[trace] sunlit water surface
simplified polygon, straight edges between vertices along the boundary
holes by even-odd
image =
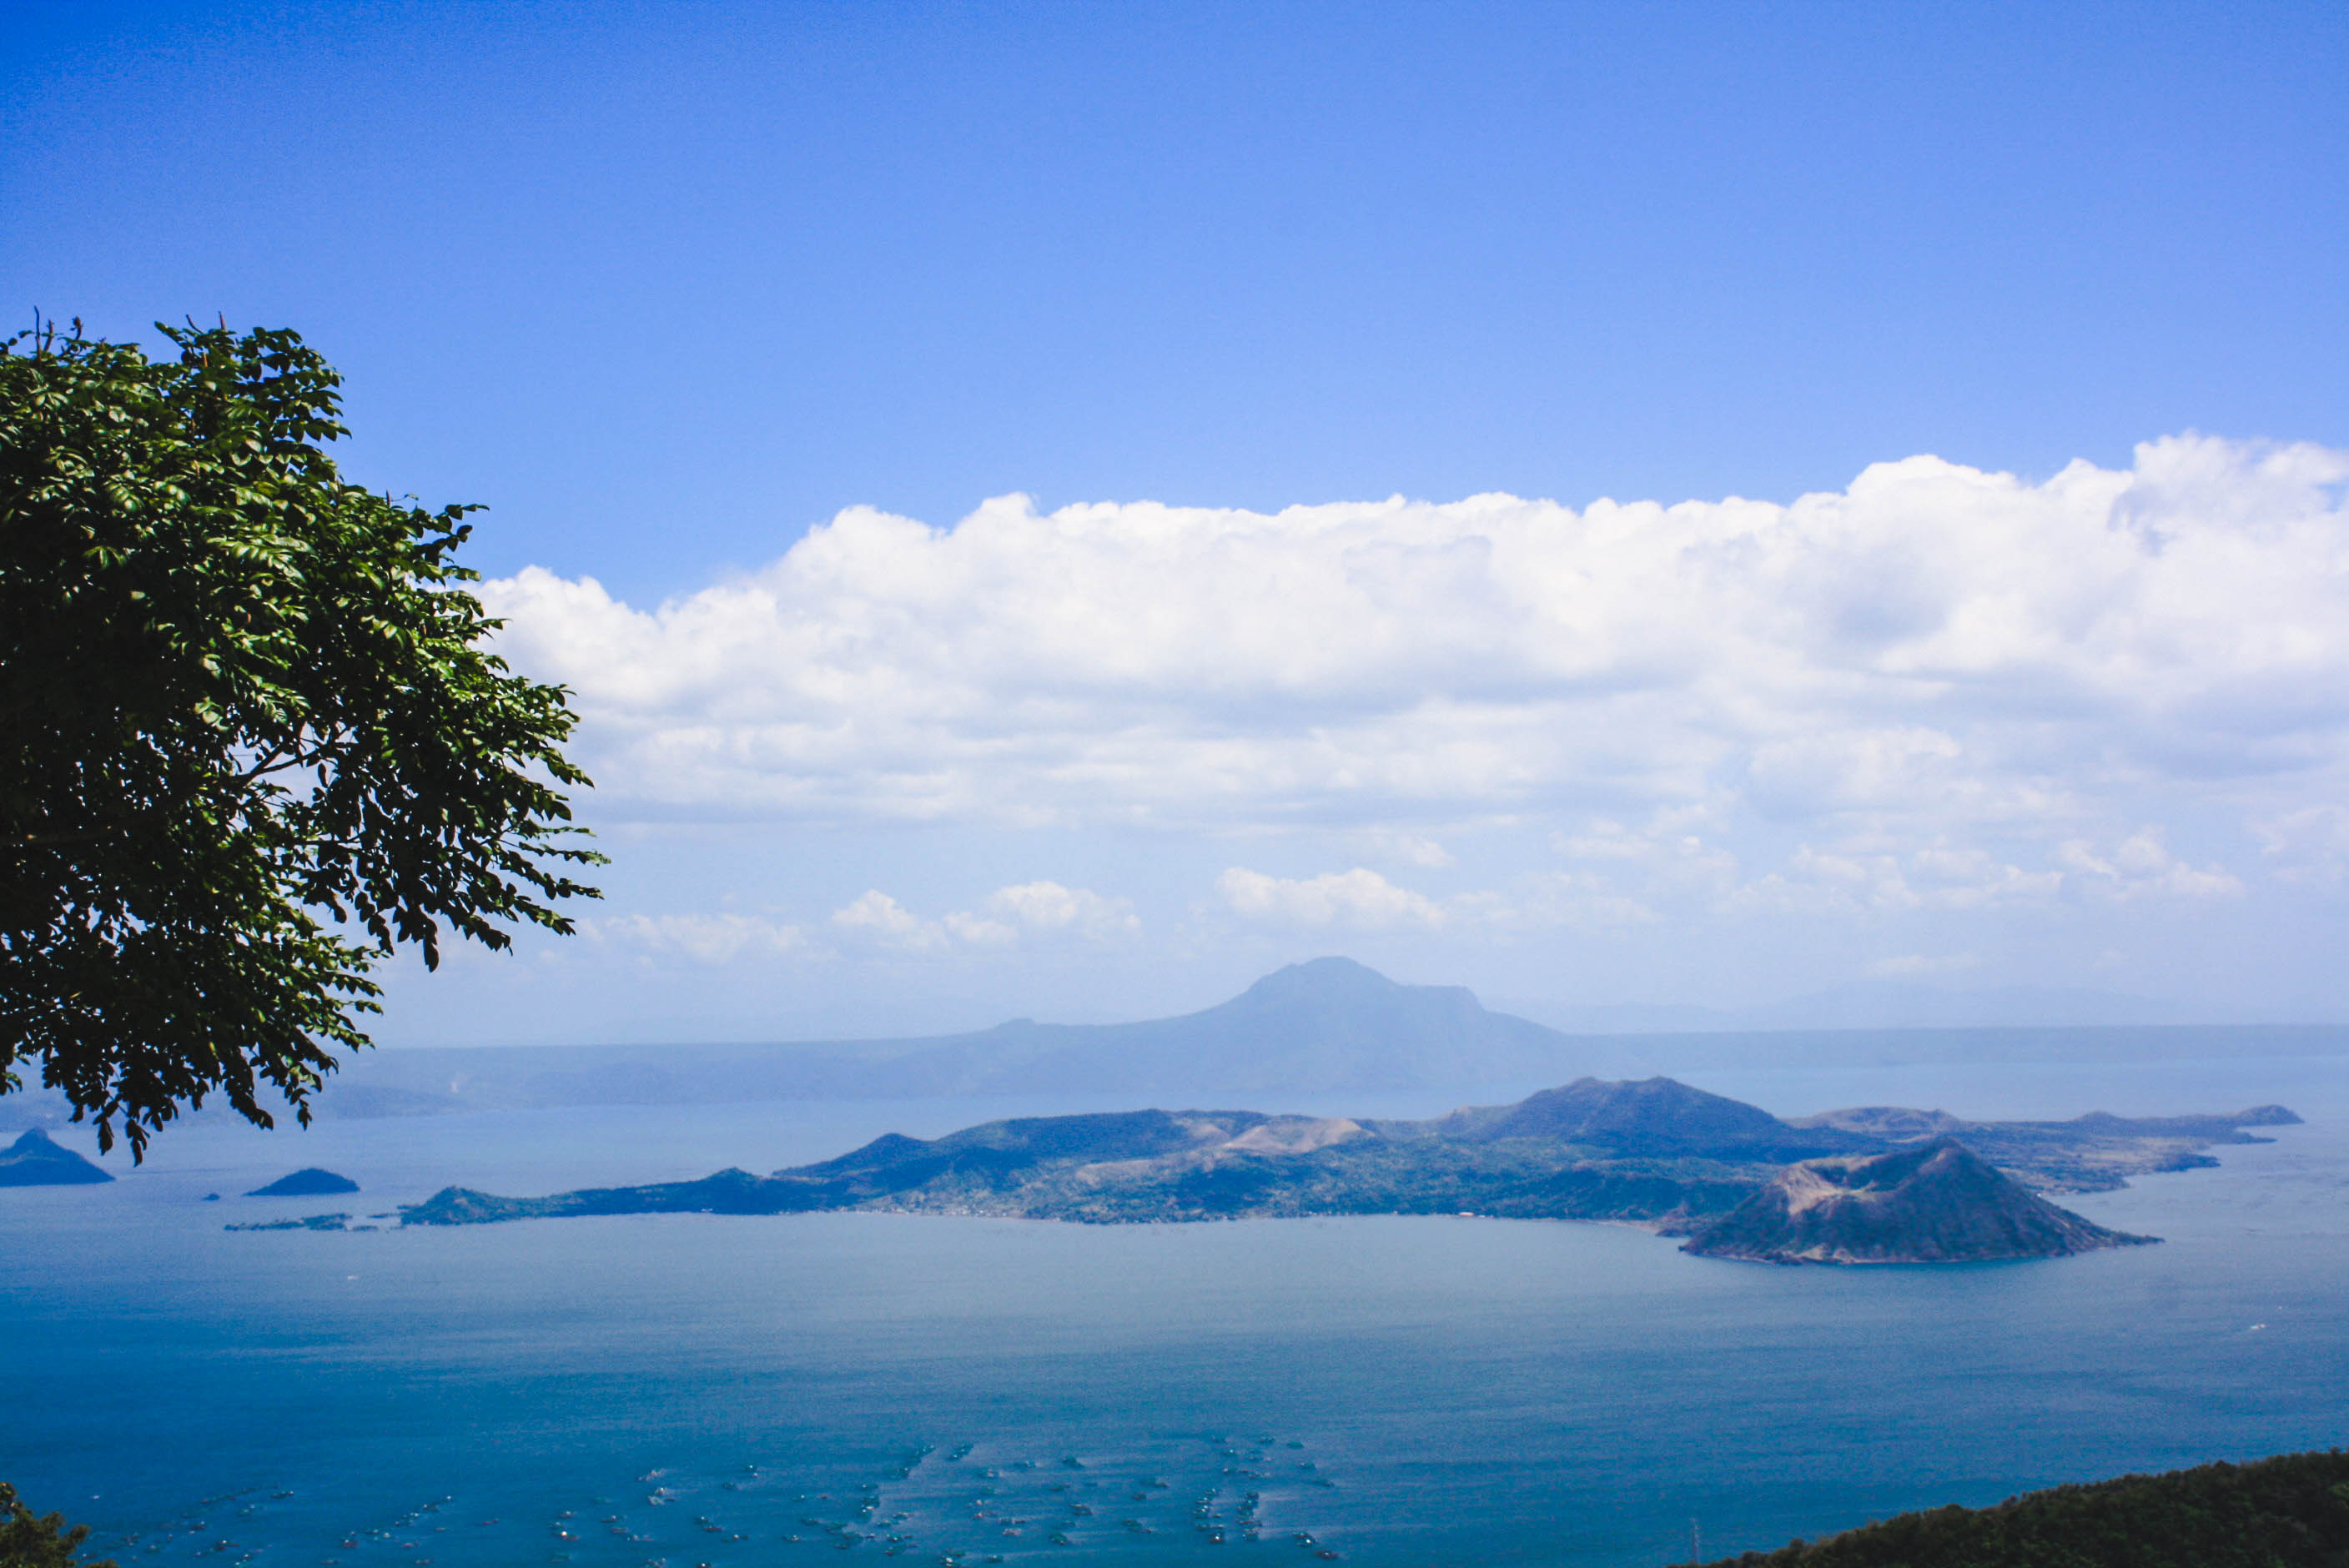
[[[2214,1109],[2282,1099],[2311,1119],[2266,1146],[2222,1150],[2223,1169],[2154,1178],[2073,1204],[2098,1222],[2168,1238],[2162,1246],[2019,1265],[1837,1271],[1698,1261],[1635,1229],[1419,1217],[1120,1227],[877,1215],[627,1217],[360,1233],[226,1233],[224,1222],[334,1210],[382,1215],[450,1181],[516,1194],[802,1162],[894,1129],[923,1135],[1033,1106],[946,1102],[570,1111],[323,1124],[268,1136],[206,1118],[164,1136],[146,1168],[108,1187],[0,1191],[0,1469],[36,1505],[91,1522],[124,1563],[784,1565],[893,1554],[932,1563],[1267,1563],[1650,1564],[1785,1543],[1894,1511],[2085,1478],[2349,1442],[2349,1063],[2306,1059],[2080,1068],[1692,1074],[1692,1080],[1790,1114],[1847,1103],[1914,1103],[1982,1116]],[[354,1200],[258,1200],[237,1195],[302,1164],[325,1164],[363,1183]],[[1278,1108],[1425,1114],[1434,1104]]]

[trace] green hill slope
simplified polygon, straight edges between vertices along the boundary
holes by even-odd
[[[2219,1463],[2155,1476],[2138,1476],[2028,1493],[1981,1511],[1955,1507],[1901,1515],[1817,1542],[1720,1560],[1709,1568],[2349,1568],[2349,1450],[2286,1455],[2243,1465]]]

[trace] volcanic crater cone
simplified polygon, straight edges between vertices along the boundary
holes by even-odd
[[[2059,1256],[2158,1240],[2106,1230],[2031,1192],[1952,1137],[1945,1136],[1886,1154],[1809,1160],[1788,1167],[1737,1208],[1697,1232],[1682,1249],[1699,1255],[1783,1263],[1869,1264],[1995,1261]]]

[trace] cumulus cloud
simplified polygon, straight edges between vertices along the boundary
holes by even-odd
[[[2263,855],[2280,880],[2288,882],[2339,884],[2349,872],[2349,810],[2329,802],[2279,813],[2252,824]]]
[[[2158,897],[2195,899],[2240,896],[2245,890],[2240,880],[2221,867],[2197,869],[2177,859],[2168,851],[2159,830],[2147,827],[2106,851],[2082,840],[2068,841],[2060,848],[2060,859],[2078,875],[2078,882],[2099,896],[2123,901]]]
[[[1579,830],[1557,830],[1549,835],[1552,849],[1567,859],[1585,864],[1584,878],[1595,884],[1603,873],[1615,878],[1630,877],[1653,895],[1691,895],[1717,900],[1733,890],[1739,871],[1738,858],[1709,837],[1718,828],[1717,812],[1709,807],[1662,809],[1637,827],[1609,818],[1589,819]]]
[[[1001,888],[985,902],[989,913],[1010,927],[1045,934],[1065,933],[1096,941],[1136,934],[1141,923],[1127,899],[1107,897],[1085,889],[1071,889],[1048,880]]]
[[[1229,911],[1250,920],[1309,928],[1335,927],[1367,932],[1410,930],[1504,936],[1562,927],[1596,930],[1649,924],[1661,917],[1649,903],[1617,891],[1599,876],[1576,872],[1537,872],[1513,878],[1508,887],[1456,892],[1439,899],[1396,884],[1363,867],[1302,879],[1285,879],[1235,866],[1217,878],[1216,889]]]
[[[2184,436],[2145,444],[2127,469],[2076,463],[2041,481],[1920,457],[1869,467],[1847,489],[1794,500],[1567,505],[1501,495],[1293,507],[1272,514],[1129,502],[1039,511],[1018,495],[989,501],[950,529],[851,508],[761,569],[652,608],[536,568],[482,586],[516,666],[574,687],[601,811],[812,820],[1154,825],[1216,832],[1323,827],[1373,865],[1440,872],[1479,824],[1538,823],[1572,869],[1517,896],[1516,915],[1577,907],[1628,921],[1671,898],[1731,909],[1970,909],[2064,899],[2209,899],[2241,889],[2231,871],[2176,861],[2140,824],[2219,812],[2262,835],[2261,869],[2274,877],[2336,881],[2348,859],[2337,824],[2311,811],[2349,782],[2349,452]],[[919,951],[1113,933],[1124,919],[1051,892],[1013,891],[933,919],[871,893],[832,919],[838,938]],[[1460,924],[1466,906],[1412,894],[1364,870],[1292,883],[1235,871],[1224,901],[1259,918]]]
[[[1840,913],[1894,913],[1920,910],[1971,911],[2000,906],[2054,903],[2063,892],[2065,878],[2061,871],[2026,868],[2004,861],[1983,850],[1943,845],[1909,846],[1882,834],[1821,846],[1803,845],[1779,868],[1728,892],[1722,901],[1724,906],[1750,910]]]
[[[927,952],[944,946],[948,939],[941,923],[918,919],[893,897],[878,890],[869,890],[831,915],[830,923],[839,933],[864,943],[909,952]]]
[[[1282,879],[1237,866],[1223,872],[1216,887],[1232,912],[1247,918],[1307,927],[1343,926],[1369,932],[1411,926],[1433,931],[1446,924],[1446,910],[1425,895],[1395,885],[1375,872],[1361,868],[1305,879]]]
[[[591,937],[630,944],[649,954],[683,957],[704,965],[723,965],[746,957],[783,955],[802,950],[806,934],[799,926],[758,916],[729,913],[636,914],[583,921],[582,927]]]
[[[1740,792],[1784,817],[1865,809],[2006,817],[2131,778],[2264,777],[2338,760],[2349,722],[2349,530],[2339,496],[2349,453],[2184,437],[2147,444],[2124,471],[2076,463],[2041,483],[1920,457],[1871,467],[1846,490],[1795,500],[1562,505],[1506,496],[1297,507],[1271,514],[1135,503],[1036,511],[1023,497],[990,501],[950,530],[854,508],[811,532],[770,567],[648,610],[536,568],[483,586],[519,666],[573,686],[587,720],[580,745],[608,794],[678,808],[837,817],[1234,820],[1493,810],[1607,799],[1640,808]]]
[[[1101,942],[1137,934],[1141,923],[1128,901],[1044,880],[1005,887],[988,895],[975,910],[953,911],[936,920],[920,918],[881,890],[869,890],[831,915],[830,925],[853,944],[911,954],[935,953],[957,946],[973,949],[1002,949],[1017,945],[1025,938],[1065,938]]]

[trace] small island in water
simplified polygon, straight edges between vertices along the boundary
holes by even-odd
[[[1001,1120],[926,1140],[891,1133],[835,1160],[758,1175],[733,1169],[697,1181],[510,1198],[452,1186],[402,1212],[402,1225],[451,1225],[568,1216],[682,1212],[749,1215],[855,1210],[1121,1222],[1370,1214],[1457,1214],[1624,1222],[1691,1239],[1690,1252],[1722,1257],[1826,1264],[1966,1262],[2053,1256],[2147,1241],[2099,1228],[2038,1194],[2116,1189],[2131,1174],[2213,1165],[2205,1147],[2262,1141],[2246,1130],[2300,1121],[2279,1105],[2220,1115],[2136,1119],[2096,1114],[2062,1122],[1974,1123],[1930,1111],[1873,1107],[1786,1121],[1753,1106],[1661,1078],[1620,1083],[1585,1078],[1505,1107],[1472,1107],[1424,1121],[1156,1109]]]
[[[0,1186],[91,1184],[111,1182],[113,1176],[77,1152],[58,1146],[37,1128],[24,1132],[8,1150],[0,1153]]]
[[[311,1196],[352,1193],[359,1191],[358,1184],[347,1177],[315,1166],[297,1171],[245,1194],[250,1197]]]

